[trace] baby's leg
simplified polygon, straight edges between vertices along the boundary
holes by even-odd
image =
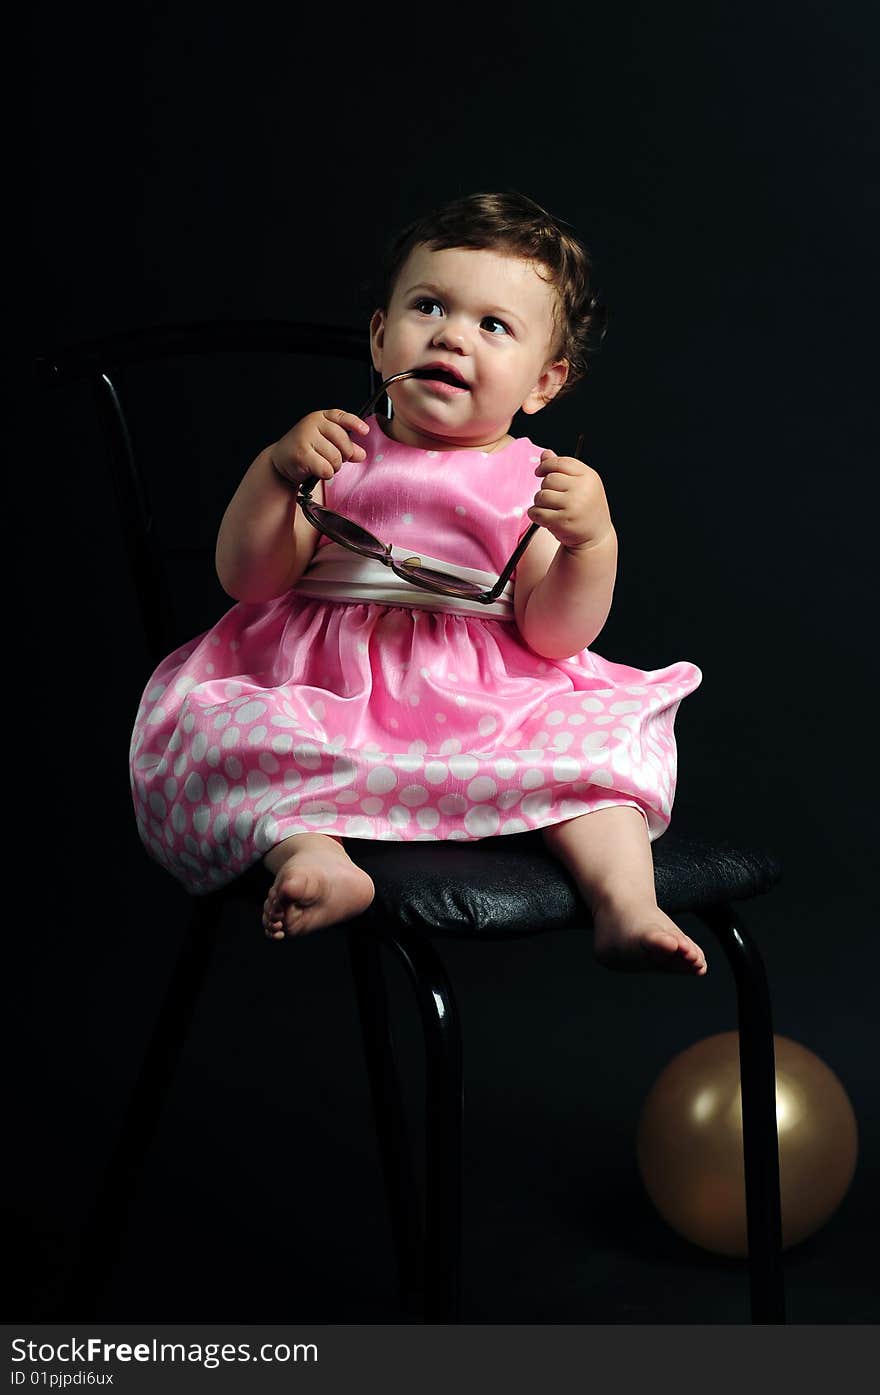
[[[271,849],[262,860],[275,879],[264,904],[262,923],[267,937],[276,939],[303,934],[355,917],[368,907],[374,896],[374,885],[370,876],[353,862],[340,841],[331,835],[304,833],[288,837]]]
[[[633,806],[619,806],[598,810],[541,830],[546,844],[570,871],[592,913],[595,933],[594,946],[597,959],[610,968],[627,971],[653,969],[702,975],[708,971],[704,953],[656,904],[653,865],[647,828],[642,814]]]

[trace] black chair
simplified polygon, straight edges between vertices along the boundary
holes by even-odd
[[[355,856],[377,885],[375,900],[366,913],[344,926],[351,957],[404,1309],[415,1320],[440,1323],[460,1320],[462,1129],[462,1046],[454,995],[433,941],[445,939],[503,939],[590,926],[590,915],[567,874],[533,833],[469,843],[423,842],[407,845],[404,857],[395,843],[358,841]],[[752,1322],[785,1323],[773,1032],[766,976],[760,956],[733,904],[767,892],[781,875],[775,858],[763,851],[685,838],[671,831],[652,844],[658,902],[668,913],[692,912],[717,938],[734,976],[738,1006]],[[122,399],[122,385],[132,365],[228,351],[327,357],[370,365],[366,335],[358,331],[292,322],[224,322],[164,327],[110,337],[54,352],[36,360],[38,381],[47,389],[70,383],[90,384],[106,435],[123,536],[151,654],[156,663],[189,636],[176,632],[171,592]],[[91,1217],[60,1319],[91,1317],[118,1246],[138,1169],[157,1125],[226,906],[245,897],[258,918],[270,879],[259,863],[231,886],[193,901],[189,932],[139,1075],[103,1189]],[[421,1196],[409,1151],[383,972],[382,948],[398,957],[415,992],[425,1040],[425,1186]]]

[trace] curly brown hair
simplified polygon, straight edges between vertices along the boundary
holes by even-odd
[[[383,309],[388,307],[399,272],[411,251],[421,244],[436,250],[455,248],[492,249],[527,259],[548,272],[547,279],[557,292],[557,338],[552,357],[564,357],[569,363],[569,376],[557,396],[557,401],[588,372],[588,356],[599,348],[607,329],[607,308],[591,288],[592,261],[588,250],[571,227],[517,191],[469,194],[439,207],[412,222],[397,235],[388,249],[381,292]]]

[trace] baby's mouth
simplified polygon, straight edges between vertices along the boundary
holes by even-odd
[[[423,379],[438,381],[463,390],[469,390],[469,385],[461,378],[447,370],[438,367],[414,370],[413,376]]]

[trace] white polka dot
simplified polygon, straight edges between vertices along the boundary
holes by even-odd
[[[500,832],[505,835],[510,835],[527,831],[529,826],[519,819],[514,818],[506,821],[502,826]]]
[[[400,805],[393,805],[388,812],[388,819],[396,827],[405,827],[410,823],[411,817],[409,811]]]
[[[514,774],[516,770],[516,763],[509,758],[499,758],[494,763],[494,768],[498,776],[503,779],[510,779]]]
[[[568,782],[577,778],[581,772],[580,763],[571,757],[563,756],[553,762],[552,766],[554,779],[560,782]]]
[[[456,514],[463,516],[466,516],[467,510],[461,505],[457,505],[455,509]]]
[[[365,786],[374,794],[385,794],[396,786],[398,777],[395,772],[387,766],[377,766],[369,772]]]
[[[522,801],[521,810],[528,818],[539,820],[543,818],[549,810],[551,803],[551,796],[549,791],[545,789],[526,796]]]
[[[203,834],[208,829],[211,817],[211,811],[209,807],[205,806],[201,806],[194,811],[193,818],[193,827],[198,834]]]
[[[283,777],[283,783],[284,787],[290,789],[298,787],[302,781],[302,777],[299,772],[292,768],[285,769]]]
[[[636,712],[641,710],[642,704],[634,701],[632,702],[618,702],[611,705],[610,712],[616,715],[623,713]]]
[[[370,837],[373,827],[372,822],[367,818],[360,816],[355,816],[350,818],[346,821],[345,828],[346,837],[355,838],[366,838]]]
[[[193,761],[202,761],[207,747],[207,738],[203,732],[198,732],[193,739],[191,746],[191,754]]]
[[[337,756],[333,763],[333,782],[337,787],[352,784],[357,774],[357,765],[346,756]]]
[[[569,732],[558,732],[553,739],[553,748],[558,751],[562,752],[568,750],[574,740],[574,734]]]
[[[582,739],[581,748],[584,753],[589,756],[608,744],[608,735],[607,731],[600,731],[598,732],[590,732]]]
[[[532,768],[524,771],[521,777],[520,783],[524,789],[534,789],[544,784],[544,774],[540,769]]]
[[[186,797],[190,802],[194,803],[202,798],[204,791],[204,783],[201,776],[195,772],[191,772],[184,785],[184,793]]]
[[[420,701],[420,695],[416,693],[412,693],[408,696],[408,700],[411,706],[415,706],[419,705]]]
[[[409,807],[417,807],[425,803],[429,798],[429,793],[423,786],[417,785],[409,785],[402,790],[399,795],[401,802]]]
[[[554,710],[547,715],[546,720],[547,724],[552,726],[562,723],[565,719],[565,712],[558,710]]]
[[[586,719],[582,714],[576,714],[569,716],[568,721],[569,725],[580,725],[584,723]]]
[[[253,722],[267,711],[267,705],[263,702],[256,700],[249,700],[239,705],[236,714],[236,720],[243,725],[247,725]]]
[[[236,807],[245,797],[246,793],[245,789],[240,785],[232,788],[229,793],[226,802],[230,808]]]
[[[382,811],[384,800],[377,798],[372,798],[368,797],[361,800],[361,807],[366,814],[375,815]]]
[[[223,812],[216,817],[213,827],[213,834],[215,841],[221,843],[225,842],[228,836],[229,824],[229,819],[227,813]]]
[[[253,824],[253,815],[251,811],[247,810],[242,810],[236,817],[234,823],[235,833],[238,838],[243,840],[249,838]]]
[[[219,765],[221,758],[221,752],[219,747],[215,745],[209,748],[206,754],[206,761],[210,766],[215,767]]]
[[[421,756],[407,753],[395,753],[392,757],[392,762],[396,768],[405,772],[412,772],[421,769],[423,761]]]
[[[172,811],[171,821],[174,831],[180,834],[186,830],[187,824],[187,819],[185,811],[180,805],[175,805]]]
[[[486,776],[480,776],[471,781],[467,788],[467,796],[475,803],[480,803],[493,798],[497,791],[497,786],[494,780]]]
[[[157,725],[165,719],[166,715],[165,709],[158,705],[149,715],[147,718],[147,723],[151,725]]]
[[[345,804],[358,802],[359,796],[357,790],[347,789],[342,789],[337,792],[335,796],[337,803]]]
[[[474,757],[463,755],[452,755],[449,761],[450,772],[454,778],[462,780],[470,779],[478,772],[479,764]]]
[[[228,789],[228,782],[221,774],[214,774],[209,778],[207,786],[208,797],[211,802],[215,804],[220,803],[226,796]]]
[[[377,463],[381,462],[384,458],[384,452],[377,454],[375,458]]]
[[[438,806],[441,812],[445,814],[452,815],[462,813],[467,807],[467,802],[461,795],[455,794],[449,794],[443,796],[439,801]]]
[[[439,822],[440,816],[437,810],[431,807],[419,809],[416,815],[416,821],[422,828],[430,830],[436,827]]]
[[[445,723],[447,719],[445,713],[436,713],[435,716],[435,720],[439,723]]]
[[[582,700],[580,705],[583,710],[589,712],[600,712],[604,710],[604,706],[596,697],[590,697]]]
[[[613,786],[613,779],[609,771],[600,769],[591,773],[590,780],[591,784],[607,787]]]
[[[426,765],[423,773],[426,781],[432,784],[440,784],[445,782],[449,773],[448,767],[445,763],[437,761],[432,761]]]
[[[276,757],[269,752],[263,751],[259,757],[259,767],[270,774],[275,774],[281,769],[280,764]]]
[[[460,751],[461,747],[461,742],[456,739],[449,739],[441,745],[439,754],[444,755],[454,754]]]
[[[151,810],[160,817],[164,817],[167,811],[167,807],[165,799],[159,793],[154,791],[150,796],[149,803]]]
[[[465,827],[472,836],[479,838],[492,836],[497,833],[500,822],[500,816],[496,810],[488,805],[470,809],[464,816]]]
[[[260,745],[264,742],[269,731],[265,725],[260,725],[251,728],[251,730],[248,734],[248,743],[253,747]]]
[[[265,853],[279,842],[279,825],[274,817],[267,815],[258,823],[254,840],[259,851]],[[287,829],[287,835],[295,831],[295,829]]]
[[[489,715],[485,715],[479,720],[478,727],[479,734],[484,735],[490,735],[497,729],[498,723],[497,719],[493,716]]]
[[[248,797],[252,799],[257,799],[263,796],[270,787],[270,782],[266,774],[260,771],[253,770],[248,773],[246,784]]]
[[[500,794],[496,801],[497,807],[505,810],[514,806],[521,799],[521,792],[517,790],[507,790]]]
[[[165,782],[163,787],[166,798],[170,800],[173,800],[177,792],[178,786],[178,781],[172,777],[169,777]]]
[[[524,511],[522,506],[515,506],[512,511],[515,517],[521,517]]]
[[[303,742],[294,748],[293,755],[297,762],[305,768],[311,770],[317,769],[321,763],[321,755],[318,747],[311,742]]]
[[[225,730],[221,740],[221,746],[225,749],[230,749],[240,746],[241,742],[241,736],[240,729],[236,726],[230,726]]]
[[[403,524],[411,524],[413,521],[413,515],[410,513],[405,513],[401,516],[401,520]]]

